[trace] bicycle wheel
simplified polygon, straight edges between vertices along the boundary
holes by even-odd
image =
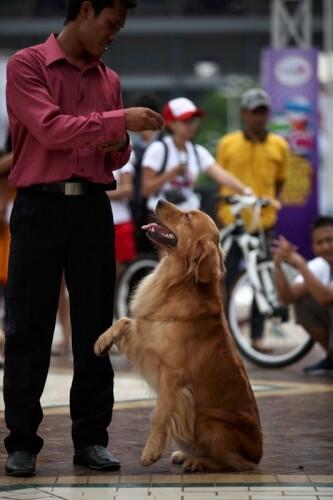
[[[129,306],[132,295],[140,281],[148,274],[154,270],[158,262],[158,257],[153,254],[143,254],[128,264],[119,277],[115,292],[115,315],[117,319],[124,316],[129,316]]]
[[[300,324],[296,324],[294,306],[283,307],[285,306],[276,307],[270,316],[261,316],[262,330],[262,350],[255,349],[252,344],[251,333],[251,316],[253,320],[254,291],[246,272],[243,272],[237,280],[231,292],[228,305],[227,312],[231,332],[241,353],[248,359],[258,365],[269,368],[286,366],[295,362],[301,358],[313,347],[313,340]],[[274,276],[274,265],[272,261],[265,261],[258,264],[257,268],[258,276],[270,275],[275,289]],[[285,266],[285,270],[290,279],[295,274],[295,270],[289,266]]]

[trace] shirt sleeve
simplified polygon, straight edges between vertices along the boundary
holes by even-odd
[[[165,151],[164,147],[161,141],[155,141],[147,147],[142,160],[142,167],[145,168],[149,167],[153,170],[158,173],[161,169],[162,164]]]
[[[203,171],[205,171],[214,164],[215,164],[215,160],[214,158],[208,150],[204,147],[196,143],[195,147],[200,161],[200,165]]]
[[[93,112],[86,116],[75,116],[64,114],[51,96],[49,89],[41,68],[32,55],[19,54],[11,58],[7,67],[7,105],[13,114],[45,148],[51,150],[84,148],[106,142],[120,142],[125,139],[126,133],[124,109],[118,109],[101,113]],[[112,155],[117,158],[122,156],[125,152],[117,152]],[[120,96],[118,104],[122,103]]]
[[[322,258],[317,257],[308,262],[307,267],[320,282],[326,285],[330,284],[330,279],[329,266]],[[303,283],[304,279],[302,275],[298,274],[295,279],[293,283]]]

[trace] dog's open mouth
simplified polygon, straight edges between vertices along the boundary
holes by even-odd
[[[176,246],[177,242],[177,238],[176,238],[175,234],[166,227],[159,223],[149,223],[141,228],[146,231],[148,236],[153,242],[157,244]]]

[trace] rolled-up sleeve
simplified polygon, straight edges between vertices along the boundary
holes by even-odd
[[[120,142],[124,140],[126,135],[124,110],[120,109],[103,112],[93,112],[85,116],[74,116],[63,113],[50,94],[44,74],[37,61],[31,56],[16,55],[11,58],[7,67],[7,105],[11,112],[45,148],[50,150],[55,149],[80,149],[110,141],[115,142]],[[128,158],[129,152],[124,152],[125,164]]]

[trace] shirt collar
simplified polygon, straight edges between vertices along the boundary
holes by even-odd
[[[49,66],[55,62],[59,60],[66,60],[66,55],[59,43],[55,34],[53,32],[44,43],[46,59],[46,65]],[[85,70],[99,65],[102,69],[105,69],[105,66],[102,60],[93,60],[89,61],[84,69]]]
[[[66,56],[63,50],[59,44],[54,33],[52,33],[49,37],[44,44],[45,49],[46,61],[46,65],[48,66],[52,64],[56,61],[63,59],[66,59]]]
[[[252,142],[265,142],[269,133],[268,131],[264,131],[261,137],[257,139],[259,140],[257,141],[253,141],[253,140],[249,134],[248,134],[246,130],[243,130],[243,134],[245,139]]]

